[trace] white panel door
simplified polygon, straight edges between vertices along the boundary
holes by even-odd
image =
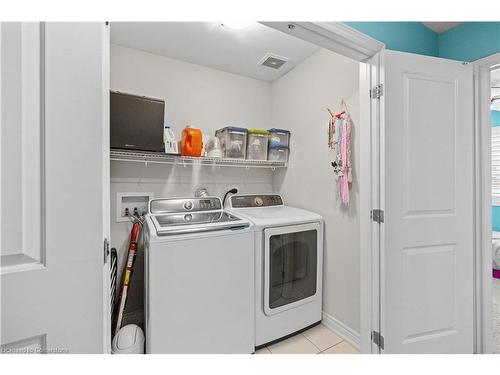
[[[108,223],[106,206],[108,197],[109,181],[107,165],[107,84],[106,28],[104,23],[1,23],[1,30],[1,198],[1,351],[5,353],[41,352],[58,353],[101,353],[109,349],[105,339],[109,308],[105,303],[107,299],[103,245]]]
[[[384,93],[385,105],[385,122],[382,126],[382,140],[385,144],[382,149],[382,203],[385,208],[385,220],[382,233],[381,254],[381,327],[386,353],[473,353],[473,143],[474,139],[472,66],[455,61],[397,52],[387,51],[385,55]]]

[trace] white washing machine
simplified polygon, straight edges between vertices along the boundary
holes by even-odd
[[[323,220],[320,215],[301,209],[285,206],[281,196],[273,194],[259,194],[255,195],[232,195],[228,202],[228,209],[234,214],[249,219],[255,225],[255,255],[256,347],[280,340],[320,322],[322,317]]]
[[[220,199],[216,197],[207,198],[157,199],[149,202],[149,212],[146,216],[144,233],[145,245],[145,324],[147,353],[253,353],[255,344],[254,262],[254,231],[249,221],[223,210]]]

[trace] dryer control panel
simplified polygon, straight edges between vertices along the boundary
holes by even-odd
[[[231,198],[231,208],[255,208],[262,207],[283,206],[283,201],[281,196],[277,194],[266,194],[262,195],[233,195]]]

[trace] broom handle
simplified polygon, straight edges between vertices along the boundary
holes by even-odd
[[[128,258],[126,263],[123,277],[122,290],[120,296],[120,301],[117,320],[115,330],[115,335],[121,327],[122,321],[130,283],[130,277],[132,272],[135,256],[137,249],[137,241],[139,233],[139,225],[136,221],[133,225],[131,233],[128,251]]]

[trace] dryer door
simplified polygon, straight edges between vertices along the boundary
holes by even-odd
[[[283,311],[311,301],[318,295],[321,296],[322,258],[323,238],[320,222],[308,224],[275,228],[264,229],[264,311],[266,315],[273,315]]]

